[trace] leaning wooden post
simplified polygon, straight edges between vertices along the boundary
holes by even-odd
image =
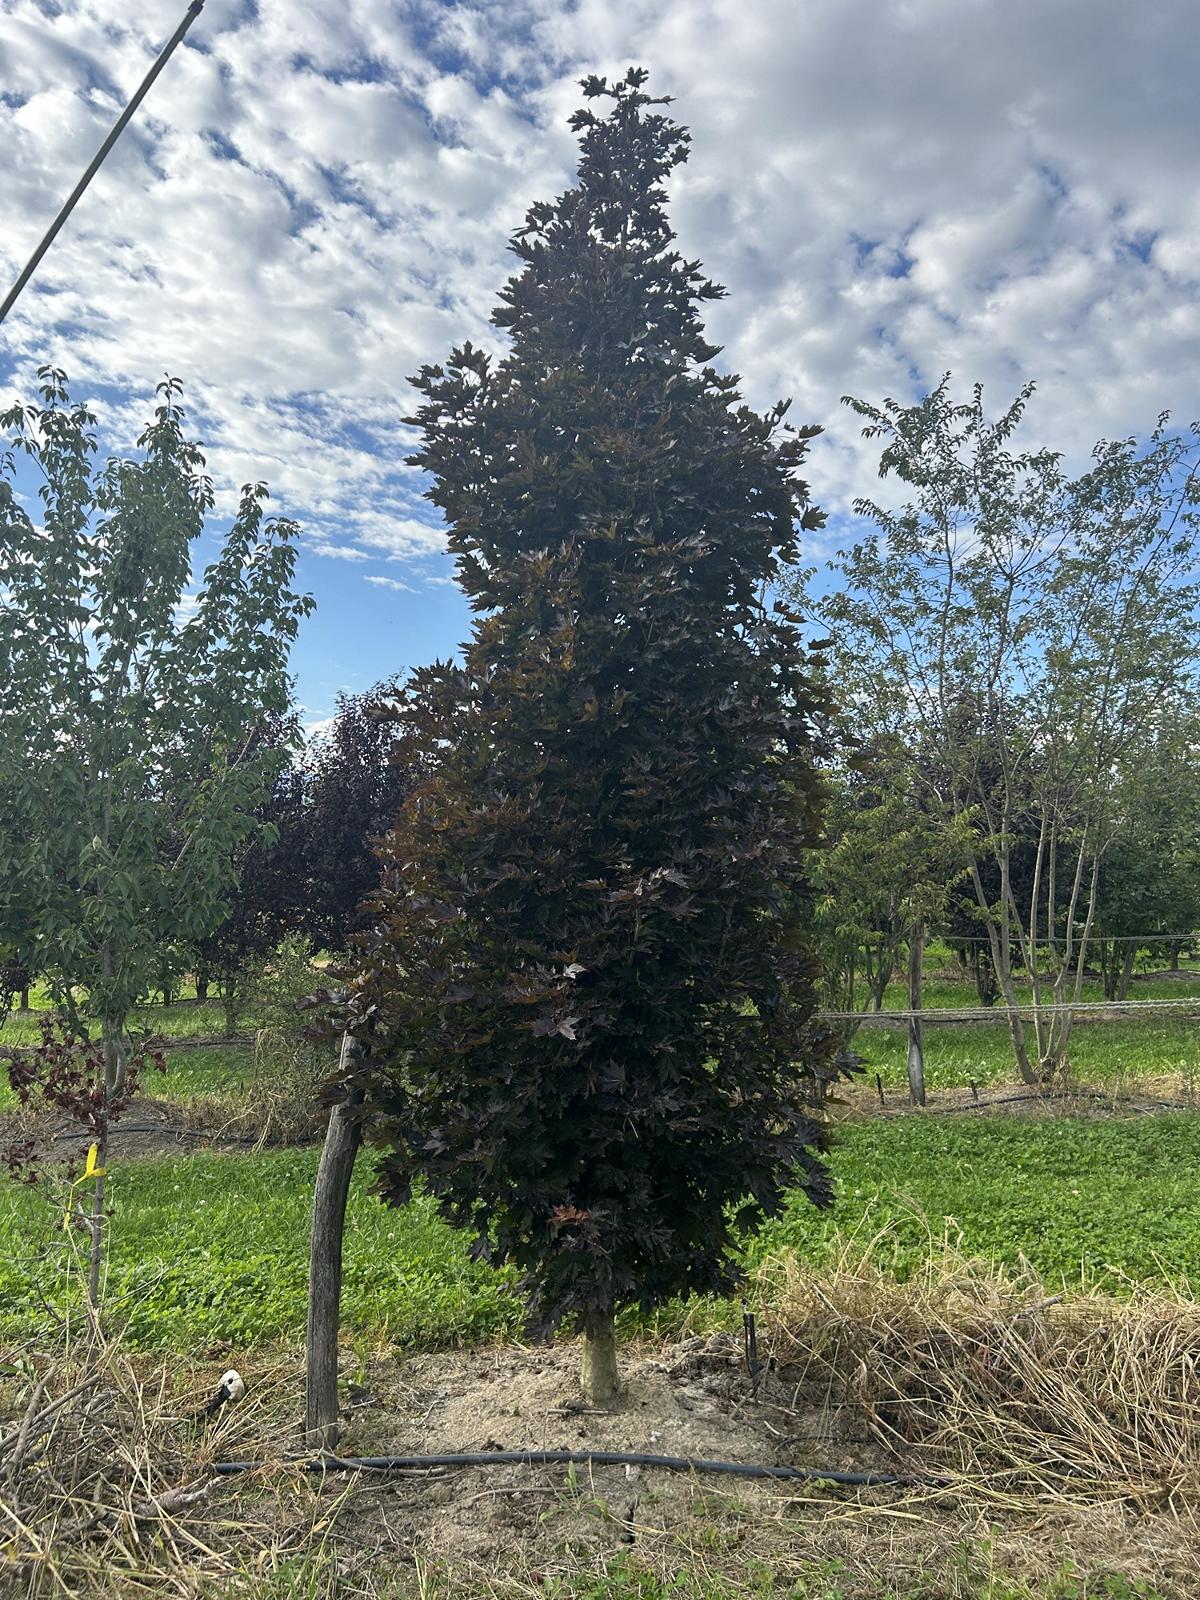
[[[316,1450],[335,1449],[338,1433],[338,1345],[344,1225],[351,1178],[362,1132],[354,1111],[363,1098],[360,1090],[353,1090],[331,1112],[315,1183],[312,1216],[306,1347],[306,1406],[305,1429],[307,1447]],[[339,1073],[344,1076],[358,1047],[348,1034],[343,1036]]]

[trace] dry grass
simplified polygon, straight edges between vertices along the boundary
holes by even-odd
[[[761,1335],[772,1362],[763,1414],[800,1434],[819,1417],[841,1419],[819,1444],[819,1460],[834,1466],[838,1430],[869,1438],[872,1463],[949,1478],[949,1486],[854,1494],[643,1473],[632,1488],[619,1471],[517,1470],[386,1478],[304,1478],[286,1466],[299,1450],[300,1353],[290,1350],[257,1361],[245,1402],[202,1428],[188,1418],[231,1353],[213,1349],[203,1370],[102,1345],[13,1353],[0,1380],[0,1595],[191,1600],[492,1597],[501,1600],[716,1600],[716,1596],[925,1600],[1131,1600],[1137,1595],[1189,1598],[1200,1590],[1200,1309],[1181,1291],[1049,1296],[1037,1280],[938,1253],[912,1281],[897,1285],[861,1250],[815,1278],[785,1260],[768,1269],[771,1310]],[[699,1359],[690,1340],[653,1359],[664,1372],[686,1364],[693,1403],[705,1358],[727,1388],[730,1359],[714,1339]],[[456,1558],[438,1550],[436,1527],[474,1521],[498,1531]],[[214,1479],[213,1460],[262,1459],[273,1465],[241,1479]],[[398,1358],[377,1352],[370,1361],[404,1372]],[[751,1400],[730,1390],[735,1415]],[[496,1394],[496,1416],[514,1396]]]
[[[870,1250],[848,1249],[833,1270],[813,1277],[789,1257],[768,1266],[772,1356],[805,1391],[860,1410],[873,1436],[906,1464],[960,1481],[996,1505],[1119,1499],[1139,1508],[1171,1511],[1190,1521],[1200,1505],[1200,1307],[1180,1284],[1131,1285],[1127,1299],[1096,1292],[1050,1294],[1032,1271],[1012,1273],[947,1252],[931,1255],[924,1269],[902,1284],[872,1264]]]
[[[212,1580],[242,1573],[248,1551],[262,1572],[313,1547],[312,1522],[290,1526],[277,1504],[264,1502],[257,1515],[252,1500],[233,1519],[209,1467],[229,1446],[231,1431],[253,1430],[262,1455],[280,1459],[297,1441],[277,1424],[277,1400],[290,1385],[290,1372],[261,1370],[244,1405],[203,1425],[193,1418],[209,1376],[190,1382],[186,1363],[137,1364],[113,1345],[95,1339],[49,1357],[30,1350],[14,1352],[4,1365],[0,1430],[0,1594],[82,1596],[201,1595]]]

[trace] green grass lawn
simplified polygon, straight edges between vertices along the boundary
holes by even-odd
[[[1071,1048],[1072,1069],[1080,1083],[1117,1087],[1152,1076],[1175,1074],[1200,1089],[1200,1025],[1188,1016],[1170,1012],[1111,1021],[1085,1020],[1076,1023]],[[999,1019],[994,1023],[929,1025],[926,1031],[927,1083],[933,1089],[1015,1081],[1014,1057],[1006,1025]],[[215,1046],[168,1052],[168,1074],[148,1080],[150,1093],[181,1102],[196,1094],[223,1094],[245,1086],[252,1072],[251,1054],[245,1046]],[[138,1008],[133,1026],[171,1040],[222,1035],[225,1017],[219,998],[199,1006],[188,991],[168,1008],[156,1003]],[[886,1086],[906,1083],[905,1042],[903,1028],[866,1025],[858,1030],[854,1042],[870,1074],[879,1073]],[[923,998],[927,1008],[977,1004],[973,983],[958,978],[950,951],[934,944]],[[1200,977],[1162,978],[1148,970],[1134,986],[1130,998],[1184,1000],[1194,996],[1200,1011]],[[34,1013],[11,1014],[0,1029],[0,1046],[34,1044],[39,1036],[37,1009],[50,1003],[43,989],[32,990]],[[885,1010],[906,1005],[903,985],[892,984],[885,995]],[[1098,982],[1085,984],[1086,999],[1102,998]],[[12,1102],[0,1076],[0,1111]],[[238,1026],[252,1030],[258,1019],[248,1014]],[[1022,999],[1029,999],[1027,985],[1018,990]]]
[[[821,1216],[799,1198],[746,1247],[751,1265],[786,1247],[817,1264],[855,1235],[863,1241],[884,1230],[876,1257],[904,1276],[927,1258],[930,1238],[949,1234],[964,1250],[1014,1264],[1024,1257],[1054,1285],[1116,1274],[1139,1280],[1200,1276],[1200,1116],[1186,1113],[1127,1120],[969,1120],[929,1117],[851,1124],[832,1155],[839,1195],[833,1213]],[[114,1163],[108,1302],[126,1318],[135,1343],[198,1350],[220,1340],[236,1346],[303,1335],[308,1215],[317,1153],[303,1150],[246,1155],[189,1154],[169,1161]],[[479,1341],[518,1331],[521,1320],[511,1273],[468,1260],[467,1240],[442,1223],[425,1200],[391,1212],[367,1195],[367,1162],[361,1164],[347,1224],[345,1327],[406,1346],[431,1347]],[[72,1304],[79,1281],[69,1282],[59,1208],[50,1195],[6,1185],[0,1188],[0,1336],[23,1335],[47,1322],[41,1303]],[[693,1307],[703,1321],[720,1320],[729,1308]],[[659,1319],[664,1329],[679,1323],[682,1307]]]
[[[224,1011],[219,998],[211,999],[200,1005],[193,997],[177,1000],[167,1007],[157,1003],[138,1006],[130,1019],[132,1031],[173,1039],[224,1035]],[[0,1028],[0,1046],[34,1044],[40,1040],[40,1014],[49,1009],[49,1001],[35,992],[30,998],[34,1008],[29,1012],[11,1012]],[[250,1016],[239,1019],[239,1029],[252,1029],[256,1020]]]
[[[799,1198],[751,1244],[754,1259],[788,1246],[816,1262],[853,1231],[864,1241],[886,1229],[875,1258],[904,1277],[927,1258],[930,1241],[947,1237],[965,1252],[1016,1265],[1024,1258],[1047,1280],[1070,1285],[1111,1275],[1143,1281],[1200,1277],[1200,1190],[1192,1177],[1200,1158],[1200,1114],[1169,1113],[1132,1119],[910,1117],[892,1120],[862,1120],[847,1126],[831,1157],[839,1194],[832,1214],[818,1217]]]
[[[240,1345],[303,1334],[307,1269],[307,1229],[317,1151],[290,1150],[263,1154],[183,1155],[171,1160],[114,1162],[109,1181],[113,1210],[107,1292],[109,1302],[127,1322],[133,1343],[196,1349],[220,1339]],[[465,1241],[440,1221],[425,1200],[398,1211],[387,1211],[365,1193],[369,1169],[361,1164],[347,1231],[343,1305],[347,1327],[376,1330],[404,1345],[438,1346],[494,1336],[517,1325],[506,1274],[469,1262]],[[53,1303],[70,1304],[70,1245],[62,1243],[58,1197],[5,1184],[0,1194],[0,1334],[28,1328],[41,1292]]]
[[[1185,1089],[1200,1088],[1200,1023],[1188,1016],[1175,1013],[1124,1017],[1116,1021],[1077,1021],[1071,1033],[1070,1051],[1072,1075],[1075,1082],[1117,1089],[1150,1077],[1178,1074]],[[1007,1025],[998,1023],[938,1024],[925,1028],[926,1080],[929,1089],[1016,1082],[1015,1058]],[[906,1085],[906,1031],[898,1026],[865,1025],[856,1032],[852,1045],[862,1059],[869,1077],[878,1071],[886,1086]]]
[[[166,1051],[166,1070],[164,1074],[151,1073],[145,1080],[146,1090],[157,1098],[184,1102],[196,1095],[233,1095],[250,1084],[254,1071],[254,1052],[251,1046],[201,1046]]]
[[[143,1079],[143,1089],[147,1095],[186,1107],[187,1102],[199,1096],[215,1096],[229,1100],[232,1109],[237,1096],[251,1083],[254,1071],[254,1051],[249,1045],[227,1045],[190,1047],[165,1051],[166,1069],[162,1074],[150,1070]],[[0,1066],[0,1113],[17,1105],[16,1099]],[[139,1121],[136,1103],[126,1115],[126,1121]]]
[[[959,967],[953,952],[941,940],[932,940],[926,952],[923,1004],[927,1007],[978,1005],[978,998],[973,981]],[[1143,955],[1136,967],[1128,998],[1132,1000],[1169,999],[1200,997],[1200,957],[1184,955],[1181,960],[1182,973],[1172,976],[1168,973],[1166,959],[1162,955],[1149,958]],[[884,997],[884,1009],[904,1009],[907,1005],[906,986],[901,976],[888,984]],[[1098,977],[1087,977],[1083,984],[1081,997],[1085,1002],[1104,1001],[1103,986]],[[1028,1003],[1032,998],[1031,985],[1018,971],[1014,978],[1018,1000]],[[861,985],[857,1003],[864,1008],[869,1004],[865,986]]]

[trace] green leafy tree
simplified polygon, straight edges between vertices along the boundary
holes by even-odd
[[[910,747],[884,738],[872,744],[860,744],[829,776],[831,797],[827,812],[827,845],[815,870],[819,892],[817,926],[829,1008],[842,1013],[838,1033],[848,1043],[856,1030],[860,986],[870,1009],[878,1013],[902,954],[907,953],[908,1062],[911,1099],[925,1104],[924,1039],[921,1018],[924,952],[929,930],[947,916],[955,882],[965,875],[964,859],[970,831],[964,820],[925,805]]]
[[[1107,998],[1126,1000],[1139,954],[1166,957],[1177,968],[1179,952],[1190,941],[1167,936],[1200,931],[1200,770],[1195,759],[1200,747],[1200,715],[1165,720],[1135,766],[1128,769],[1118,796],[1120,811],[1113,842],[1101,867],[1096,924],[1101,969]]]
[[[835,637],[834,669],[848,717],[914,751],[912,771],[928,813],[971,820],[976,843],[965,864],[1023,1079],[1043,1083],[1064,1070],[1096,917],[1102,865],[1119,837],[1123,793],[1152,748],[1162,724],[1196,705],[1200,587],[1195,576],[1200,513],[1196,434],[1173,434],[1162,416],[1144,448],[1133,440],[1101,441],[1088,470],[1072,480],[1053,450],[1017,451],[1014,440],[1032,385],[995,421],[986,416],[979,387],[964,404],[953,401],[947,379],[918,404],[847,402],[865,420],[864,436],[882,441],[880,476],[894,474],[912,496],[901,508],[864,499],[855,504],[873,530],[839,560],[840,590],[812,602]],[[1019,1005],[1014,975],[1019,964],[1028,976],[1037,1009],[1031,1019]],[[1016,872],[1018,850],[1029,876]]]
[[[103,1169],[109,1106],[123,1100],[133,1047],[128,1020],[135,1004],[157,980],[171,949],[203,939],[226,911],[237,844],[250,835],[273,757],[259,754],[255,732],[288,704],[288,648],[311,602],[293,592],[294,524],[264,517],[265,487],[247,485],[220,551],[190,603],[191,551],[214,501],[199,447],[186,437],[177,381],[165,381],[135,458],[114,458],[98,466],[94,416],[71,401],[62,372],[43,369],[42,405],[16,405],[0,418],[7,435],[0,458],[0,943],[47,975],[75,1030],[98,1030],[98,1073],[90,1116]],[[90,1286],[93,1302],[98,1288],[104,1180],[95,1187]],[[18,464],[36,480],[37,510],[31,515],[16,488]]]
[[[912,774],[908,749],[862,746],[828,775],[830,796],[826,811],[826,845],[815,866],[815,881],[819,891],[818,920],[827,1005],[836,1011],[852,1011],[864,1000],[869,1011],[881,1010],[885,992],[916,925],[939,925],[948,913],[954,882],[964,875],[963,854],[968,830],[924,809]]]
[[[303,922],[310,896],[306,870],[308,826],[304,771],[293,757],[303,738],[296,713],[264,715],[246,754],[259,764],[266,782],[253,816],[254,826],[236,839],[227,873],[232,883],[224,918],[207,935],[193,942],[192,958],[197,974],[197,990],[207,998],[208,984],[215,977],[221,986],[226,1037],[234,1036],[239,1013],[260,984],[263,972],[283,938]]]
[[[819,836],[811,664],[794,623],[765,609],[763,595],[805,528],[821,524],[796,473],[815,428],[786,429],[783,404],[760,416],[738,402],[737,378],[717,372],[698,309],[724,292],[672,249],[662,181],[686,157],[688,137],[643,90],[645,72],[583,82],[586,99],[611,105],[574,114],[582,145],[576,188],[531,208],[511,247],[522,263],[492,320],[512,341],[500,361],[467,344],[419,374],[421,447],[411,460],[434,475],[429,497],[445,512],[460,581],[478,615],[462,664],[418,671],[400,713],[401,757],[437,770],[409,796],[383,848],[384,880],[353,986],[359,1030],[372,1049],[345,1087],[365,1093],[383,1197],[402,1204],[419,1174],[446,1216],[523,1269],[533,1328],[546,1333],[570,1315],[584,1328],[584,1391],[602,1399],[616,1387],[613,1312],[694,1291],[726,1292],[736,1279],[735,1231],[779,1207],[792,1183],[822,1204],[831,1196],[808,1092],[824,1058],[810,1035],[817,969],[801,927],[808,915],[807,856]]]

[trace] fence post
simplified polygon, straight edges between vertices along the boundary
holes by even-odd
[[[924,1106],[926,1102],[923,1043],[923,1025],[919,1015],[911,1014],[908,1021],[908,1040],[907,1063],[910,1098],[912,1105]],[[911,1013],[919,1013],[922,1006],[923,959],[925,939],[925,925],[923,919],[916,919],[909,935],[908,992],[908,1008]]]
[[[307,1447],[316,1450],[335,1449],[338,1433],[338,1344],[344,1226],[350,1184],[361,1137],[360,1124],[352,1114],[363,1098],[361,1090],[354,1090],[332,1109],[315,1182],[312,1215],[306,1345],[306,1402],[305,1431]],[[343,1036],[339,1071],[344,1074],[358,1048],[348,1034]]]

